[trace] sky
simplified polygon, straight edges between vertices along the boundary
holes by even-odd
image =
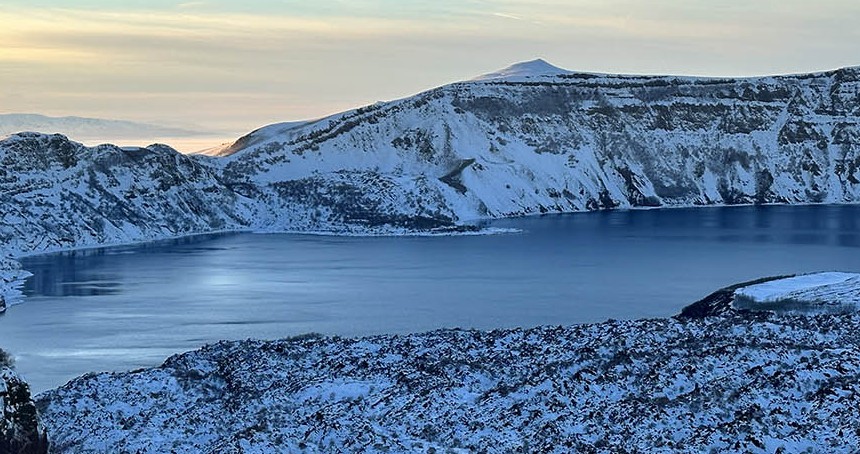
[[[37,113],[56,116],[73,115],[130,120],[207,130],[226,137],[238,136],[268,123],[315,118],[378,101],[405,97],[433,87],[487,73],[519,61],[542,58],[564,69],[615,73],[738,76],[816,71],[860,64],[860,3],[856,0],[470,0],[246,0],[240,1],[2,0],[0,16],[0,113]]]

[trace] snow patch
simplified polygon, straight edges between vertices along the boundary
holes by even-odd
[[[735,291],[735,305],[739,308],[764,310],[805,311],[854,309],[860,308],[860,274],[856,273],[836,272],[822,272],[775,280],[742,288]]]
[[[736,294],[745,296],[759,302],[774,302],[785,298],[787,294],[816,287],[841,283],[853,278],[859,278],[860,274],[839,272],[821,272],[777,280],[742,288],[737,290]]]
[[[550,77],[573,74],[573,72],[555,66],[542,59],[536,59],[534,60],[517,63],[503,69],[473,78],[471,81],[510,81],[522,79],[542,77]]]

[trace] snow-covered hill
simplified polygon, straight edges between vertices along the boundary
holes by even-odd
[[[384,211],[395,205],[405,216],[421,215],[458,221],[490,217],[622,207],[784,202],[856,202],[860,196],[860,150],[860,68],[848,68],[817,74],[734,79],[622,76],[571,73],[539,61],[520,64],[474,80],[452,84],[401,100],[377,104],[305,124],[274,125],[256,130],[225,149],[225,178],[252,184],[275,203],[285,206],[308,202],[320,208],[324,220],[339,212],[341,199],[331,197],[341,189],[381,202]],[[282,209],[273,214],[272,226],[312,224],[316,221]]]
[[[542,79],[550,79],[558,76],[573,75],[573,72],[555,66],[542,59],[538,59],[530,61],[516,63],[506,68],[476,77],[470,80],[477,81],[532,81]]]
[[[355,339],[319,338],[273,341],[223,342],[170,358],[161,367],[125,373],[90,374],[36,397],[54,449],[58,452],[712,452],[855,452],[860,440],[860,315],[787,316],[747,313],[687,320],[612,321],[590,325],[490,331],[445,330],[422,334]]]

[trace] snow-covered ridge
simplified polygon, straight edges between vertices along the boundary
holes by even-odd
[[[229,148],[227,175],[256,175],[271,185],[301,179],[328,179],[325,175],[382,178],[397,186],[396,192],[425,208],[442,201],[435,213],[456,220],[618,207],[781,202],[856,202],[858,195],[855,148],[858,141],[858,69],[848,68],[825,73],[741,79],[686,78],[559,73],[528,82],[503,79],[457,83],[400,100],[349,111],[273,135],[269,129],[249,134]]]
[[[133,372],[89,374],[36,398],[54,448],[59,452],[332,452],[449,452],[761,452],[855,452],[860,440],[860,315],[803,317],[746,313],[692,320],[665,319],[599,323],[590,325],[490,331],[445,330],[422,334],[354,339],[307,337],[294,340],[223,342],[168,359],[161,367]]]
[[[227,156],[234,153],[244,147],[251,146],[258,142],[285,134],[292,130],[309,124],[311,121],[297,121],[295,122],[285,122],[268,125],[251,132],[247,137],[250,139],[246,142],[241,140],[205,149],[195,153],[201,155],[218,157]]]

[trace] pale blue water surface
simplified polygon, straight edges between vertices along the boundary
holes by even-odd
[[[766,206],[746,207],[615,211],[501,220],[491,226],[520,228],[522,233],[479,236],[414,237],[338,237],[285,234],[230,234],[24,258],[24,267],[36,274],[27,282],[25,303],[10,308],[0,319],[0,345],[15,354],[18,368],[38,393],[87,371],[123,370],[160,364],[167,356],[222,339],[278,338],[311,332],[347,336],[417,332],[446,327],[487,329],[667,316],[722,286],[763,276],[826,270],[860,271],[860,206]]]

